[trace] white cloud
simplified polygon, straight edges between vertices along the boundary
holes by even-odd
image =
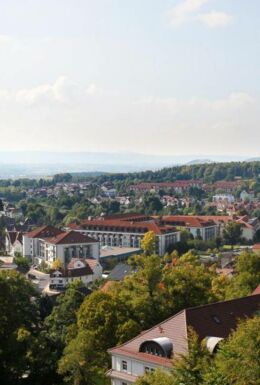
[[[27,105],[33,105],[41,103],[55,103],[64,104],[72,102],[77,99],[80,93],[80,87],[76,83],[72,82],[65,76],[61,76],[52,84],[44,84],[31,88],[24,89],[18,90],[15,94],[15,98],[17,102]]]
[[[209,13],[201,14],[197,16],[197,20],[201,21],[203,23],[208,26],[208,27],[213,28],[221,26],[226,26],[232,22],[232,16],[227,14],[223,12],[212,11]]]
[[[41,84],[35,87],[19,89],[14,91],[4,89],[0,89],[0,102],[5,103],[15,103],[30,107],[30,106],[51,104],[72,105],[83,100],[87,97],[90,97],[94,95],[102,95],[102,89],[97,86],[96,84],[92,83],[86,88],[72,81],[65,76],[59,76],[54,83]]]
[[[192,14],[200,9],[204,4],[208,3],[209,0],[185,0],[180,3],[173,8],[172,9],[169,13],[171,23],[174,25],[179,26],[183,24],[189,20]]]
[[[209,12],[205,13],[198,13],[204,5],[210,3],[210,0],[184,0],[171,9],[168,13],[170,22],[174,26],[178,27],[188,22],[192,22],[196,21],[201,23],[211,28],[222,26],[226,26],[232,22],[232,16],[227,14],[228,13],[213,10]]]

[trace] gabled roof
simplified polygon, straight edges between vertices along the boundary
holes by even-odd
[[[47,238],[51,237],[56,236],[61,233],[62,233],[62,231],[52,226],[48,226],[50,225],[46,226],[42,226],[35,229],[25,234],[28,238]]]
[[[19,231],[9,231],[7,232],[7,236],[9,239],[11,244],[14,245],[15,242],[18,241],[22,244],[23,242],[23,233]]]
[[[57,245],[58,244],[72,244],[97,243],[98,241],[86,235],[84,235],[79,232],[71,230],[67,232],[63,232],[55,236],[46,239],[46,242]]]
[[[93,272],[87,263],[84,267],[72,269],[59,269],[59,270],[61,273],[62,274],[61,277],[71,277],[75,278],[88,275],[93,275]],[[50,274],[50,277],[55,277],[55,272],[58,270],[53,270]]]
[[[236,328],[238,320],[253,316],[258,311],[260,304],[260,294],[222,302],[185,309],[173,316],[148,330],[143,332],[136,337],[122,345],[108,350],[112,354],[116,354],[135,358],[139,360],[170,367],[172,363],[171,359],[155,356],[151,354],[139,352],[140,346],[143,342],[166,336],[172,343],[173,347],[173,353],[174,357],[184,353],[188,350],[187,336],[189,327],[193,328],[201,340],[207,337],[216,337],[225,338]]]
[[[252,295],[258,295],[259,294],[260,296],[260,283],[253,292]]]

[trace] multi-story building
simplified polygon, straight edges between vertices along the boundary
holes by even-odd
[[[180,355],[188,352],[188,343],[187,338],[189,328],[192,328],[198,335],[200,341],[204,340],[208,349],[212,354],[216,351],[219,342],[229,336],[230,332],[236,328],[238,320],[254,316],[258,312],[260,303],[260,294],[255,293],[255,295],[223,302],[185,309],[168,319],[140,334],[136,337],[120,346],[110,349],[109,352],[112,357],[112,369],[108,372],[112,385],[127,385],[134,384],[139,376],[141,376],[158,368],[168,371],[172,368],[174,358]]]
[[[154,219],[154,218],[143,215],[135,214],[129,214],[125,215],[118,215],[97,219],[90,219],[82,221],[79,225],[74,224],[70,225],[70,228],[81,233],[94,238],[99,241],[101,246],[116,246],[130,248],[141,248],[141,242],[146,232],[153,231],[155,234],[157,239],[158,255],[163,256],[167,250],[167,248],[180,240],[180,232],[174,226],[166,224],[161,224],[160,221]]]
[[[65,232],[50,226],[43,226],[23,235],[23,255],[30,258],[36,265],[43,261],[50,265],[58,258],[64,266],[68,264],[72,258],[78,258],[83,259],[90,258],[99,259],[99,242],[96,240],[88,236],[75,231],[69,231]]]
[[[200,237],[202,239],[206,241],[216,238],[218,234],[218,226],[212,219],[208,219],[207,217],[203,218],[202,216],[193,216],[178,215],[174,216],[164,216],[162,219],[163,223],[173,225],[179,228],[187,230],[196,238]]]

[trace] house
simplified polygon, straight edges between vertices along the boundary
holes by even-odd
[[[253,200],[254,198],[254,194],[253,192],[249,192],[249,193],[245,190],[243,190],[240,194],[240,199],[243,201],[249,201],[249,202]]]
[[[50,274],[49,289],[63,289],[70,283],[77,279],[81,281],[86,287],[90,287],[93,282],[98,279],[102,277],[102,268],[100,264],[97,260],[93,259],[84,259],[72,258],[68,265],[64,268],[52,270]]]
[[[133,248],[140,248],[142,239],[147,232],[152,231],[155,233],[157,240],[158,254],[163,257],[168,247],[174,244],[180,240],[180,232],[174,226],[160,223],[160,221],[148,216],[140,214],[123,214],[94,219],[89,219],[82,221],[79,225],[75,224],[71,224],[69,227],[74,230],[100,241],[100,246],[105,246]]]
[[[23,252],[23,233],[19,231],[9,231],[7,230],[5,234],[5,249],[8,254],[12,256],[15,256],[18,252],[21,256]]]
[[[44,260],[50,267],[54,261],[59,258],[61,262],[64,266],[68,264],[72,258],[81,258],[79,259],[93,258],[99,260],[99,242],[88,236],[75,231],[67,231],[65,232],[51,226],[43,226],[23,235],[23,255],[30,258],[35,264],[39,264]]]
[[[211,353],[215,352],[220,341],[228,337],[232,330],[236,328],[238,320],[254,316],[259,311],[260,299],[260,294],[237,299],[185,309],[166,320],[148,330],[143,332],[136,337],[129,341],[108,351],[112,358],[112,367],[108,374],[111,379],[112,385],[127,385],[134,384],[138,377],[159,368],[166,370],[170,370],[172,366],[174,358],[176,358],[181,354],[187,353],[188,349],[188,344],[187,337],[189,328],[191,328],[198,334],[200,341],[205,340],[206,345]]]

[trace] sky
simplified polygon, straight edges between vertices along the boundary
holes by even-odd
[[[0,150],[5,151],[11,150],[138,152],[148,154],[174,155],[195,154],[202,158],[203,154],[260,156],[260,0],[22,0],[0,0]]]

